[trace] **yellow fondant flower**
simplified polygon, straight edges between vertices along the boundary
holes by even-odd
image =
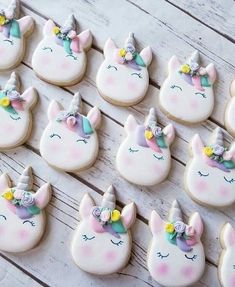
[[[206,155],[210,157],[213,153],[213,149],[210,147],[208,146],[203,148],[203,153]]]
[[[153,135],[152,131],[148,130],[146,130],[145,133],[145,138],[149,140],[153,138],[154,135]]]
[[[126,55],[126,50],[123,48],[119,50],[119,54],[122,58],[123,57]]]
[[[174,231],[174,225],[171,223],[166,223],[165,227],[165,231],[168,233],[173,233]]]
[[[5,16],[1,15],[0,16],[0,26],[4,25],[6,20]]]
[[[9,201],[11,201],[14,197],[13,193],[11,189],[7,189],[6,191],[2,196],[3,198]]]
[[[119,220],[121,216],[120,212],[119,211],[115,209],[114,211],[113,209],[111,216],[111,220],[114,222]]]
[[[8,97],[2,97],[4,98],[0,99],[0,105],[4,107],[8,107],[10,105],[10,101]]]
[[[184,64],[183,66],[182,64],[180,71],[187,74],[191,71],[190,66],[188,64]]]
[[[60,31],[60,28],[56,26],[53,28],[53,33],[57,35]]]

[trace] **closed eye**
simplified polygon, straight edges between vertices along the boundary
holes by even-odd
[[[139,78],[143,78],[142,77],[141,73],[133,73],[130,75],[135,75],[139,77]]]
[[[206,97],[205,93],[196,92],[195,95],[199,95],[203,97],[203,98],[207,98],[207,95]]]
[[[198,171],[199,176],[204,177],[210,176],[209,175],[209,173],[205,174],[204,174],[200,171]]]
[[[107,69],[113,69],[117,71],[117,67],[112,65],[108,65]]]
[[[164,157],[163,156],[159,157],[154,154],[153,153],[153,157],[157,159],[158,160],[164,160]]]
[[[235,265],[233,265],[233,269],[235,269]]]
[[[110,240],[112,244],[119,246],[123,244],[124,243],[121,239],[119,242],[114,242],[112,239]]]
[[[71,57],[75,60],[77,60],[77,57],[72,54],[67,54],[66,57]]]
[[[54,133],[50,135],[50,138],[57,137],[60,139],[61,139],[61,136],[57,134]]]
[[[24,222],[23,220],[23,224],[29,223],[31,226],[35,226],[35,223],[34,222],[29,220],[25,220]]]
[[[51,52],[53,52],[52,48],[48,47],[43,47],[42,50],[45,50],[43,51],[48,50]]]
[[[161,258],[161,259],[165,258],[169,256],[169,253],[165,255],[164,256],[161,252],[157,252],[157,256]]]
[[[2,41],[10,43],[12,45],[13,45],[13,41],[9,39],[5,39]]]
[[[231,183],[235,182],[235,178],[234,180],[233,178],[229,180],[230,179],[227,179],[224,175],[224,180],[229,183],[231,184]]]
[[[181,87],[176,85],[173,85],[169,88],[174,89],[180,89],[178,90],[182,91],[182,88]]]
[[[192,261],[196,260],[197,256],[198,255],[194,255],[191,257],[186,254],[185,253],[185,257],[190,260]]]
[[[0,217],[1,217],[5,220],[7,220],[6,216],[1,214],[0,213]]]
[[[11,119],[16,120],[16,121],[21,119],[21,117],[14,118],[12,115],[10,115]]]
[[[136,149],[129,148],[129,152],[134,153],[139,151],[140,150]]]
[[[87,144],[87,140],[83,139],[78,139],[77,142],[84,142],[82,143]]]
[[[89,237],[88,236],[84,234],[83,236],[82,234],[82,238],[86,241],[91,240],[95,238],[95,236]]]

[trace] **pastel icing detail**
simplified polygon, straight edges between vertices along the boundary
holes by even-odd
[[[228,103],[225,110],[225,124],[226,128],[233,137],[235,137],[235,116],[234,118],[235,110],[235,79],[231,82],[230,87],[230,92],[231,98]]]

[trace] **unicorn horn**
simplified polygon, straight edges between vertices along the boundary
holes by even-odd
[[[4,11],[4,13],[7,19],[11,20],[12,19],[18,19],[20,12],[20,4],[19,0],[12,0],[10,4]]]
[[[199,63],[200,59],[200,56],[198,50],[195,50],[195,52],[194,50],[189,58],[189,62],[195,63]]]
[[[157,121],[156,112],[155,108],[150,108],[149,113],[146,119],[146,125],[150,127],[152,126],[156,126],[157,125]]]
[[[69,112],[72,114],[76,114],[80,112],[81,112],[82,104],[81,97],[79,92],[75,93],[71,101],[69,108]]]
[[[170,222],[183,221],[182,216],[182,212],[177,200],[174,200],[171,207],[168,218]]]
[[[76,23],[75,18],[73,14],[70,14],[66,20],[64,24],[61,28],[61,32],[65,34],[66,34],[72,30],[76,30]]]
[[[127,39],[126,38],[125,45],[125,49],[130,52],[132,53],[135,52],[135,44],[134,33],[130,32]]]
[[[28,191],[32,190],[33,186],[33,183],[32,168],[29,166],[25,168],[19,179],[17,186],[17,188],[21,190]]]
[[[14,72],[12,72],[10,77],[6,84],[4,89],[6,90],[10,90],[10,91],[14,90],[18,91],[20,87],[20,83],[18,75]]]
[[[214,145],[218,145],[223,147],[224,145],[223,137],[223,133],[220,127],[216,127],[213,132],[211,140],[211,144]]]
[[[113,186],[111,185],[104,194],[103,197],[102,204],[101,202],[101,207],[103,207],[108,208],[112,210],[115,209],[116,203],[115,190]]]

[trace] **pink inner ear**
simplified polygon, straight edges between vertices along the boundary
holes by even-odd
[[[76,53],[82,52],[80,50],[79,39],[80,38],[77,37],[73,38],[70,46],[70,47],[72,50],[73,51]]]
[[[161,232],[164,228],[164,222],[161,218],[156,211],[152,211],[149,226],[150,224],[150,228],[153,234],[157,234]]]
[[[151,63],[152,57],[152,51],[150,47],[148,47],[144,48],[140,53],[140,57],[141,56],[146,66],[147,66]]]
[[[209,74],[210,82],[213,84],[215,82],[216,78],[216,70],[214,64],[210,63],[212,64],[209,64],[206,68],[207,73]]]
[[[194,213],[190,221],[190,226],[191,226],[195,229],[197,237],[200,239],[201,236],[203,232],[203,224],[200,216],[197,212],[195,213]]]
[[[227,241],[229,246],[231,246],[235,245],[235,230],[231,229],[233,228],[231,226],[228,234],[228,236]]]
[[[198,134],[194,135],[194,136],[191,142],[191,145],[193,153],[197,155],[202,155],[202,151],[204,146],[199,135]]]
[[[163,131],[166,136],[168,144],[171,144],[173,141],[175,137],[175,132],[174,128],[172,124],[170,124],[166,126]]]
[[[80,48],[82,47],[83,49],[87,49],[91,44],[91,32],[89,30],[85,30],[87,31],[84,31],[78,35],[78,38],[80,42]]]
[[[123,223],[126,228],[130,228],[131,226],[134,222],[136,217],[136,214],[135,205],[133,203],[126,205],[123,209],[121,214],[121,218]]]
[[[87,117],[88,118],[90,123],[93,128],[96,128],[99,124],[101,120],[101,115],[100,110],[96,107],[95,107],[91,109],[88,114]]]
[[[41,209],[45,208],[48,204],[51,198],[51,194],[50,185],[48,184],[44,184],[35,194],[34,196],[35,200],[37,206]]]

